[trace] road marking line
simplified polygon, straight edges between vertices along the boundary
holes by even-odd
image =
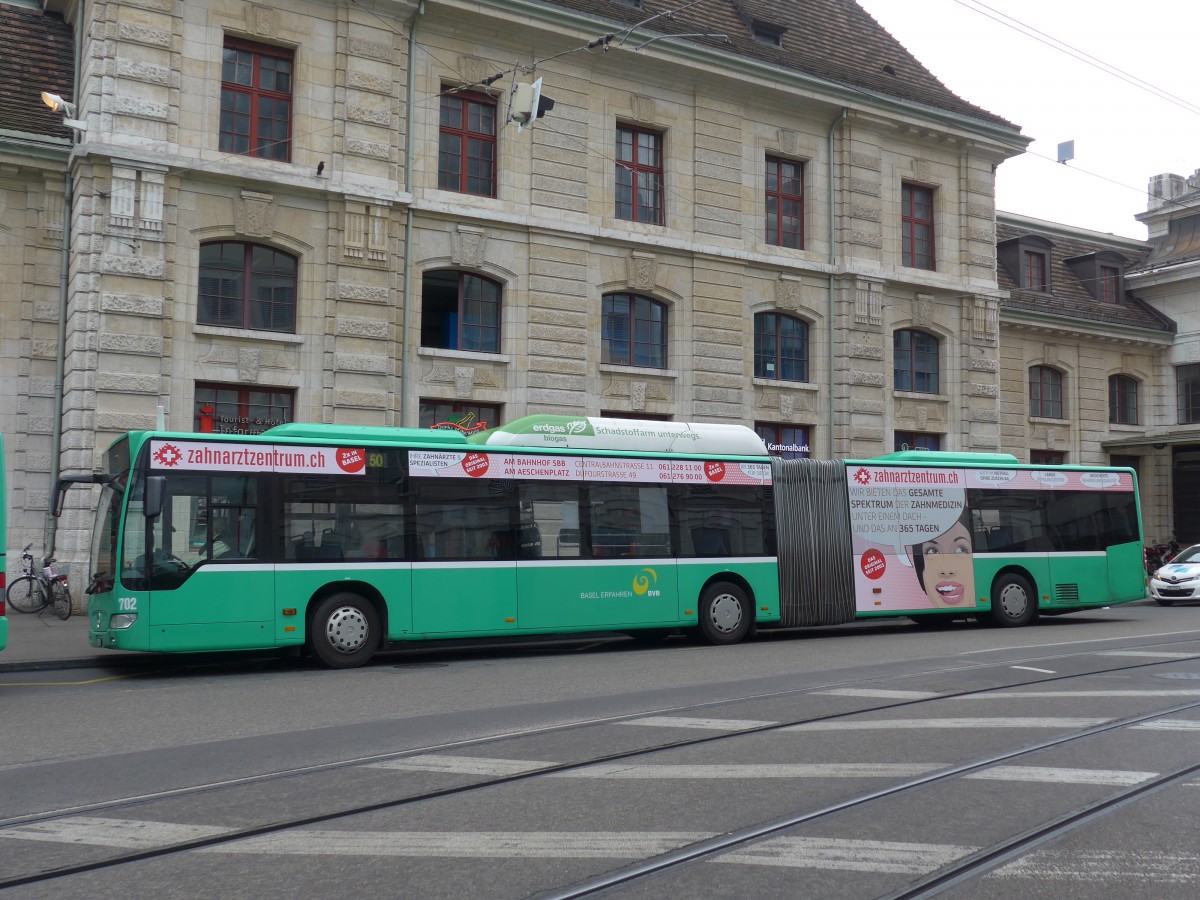
[[[841,696],[886,699],[927,699],[941,697],[942,693],[934,692],[898,690],[864,688],[838,688],[828,690],[811,692],[816,695]]]
[[[1194,653],[1179,652],[1123,650],[1113,650],[1111,651],[1098,651],[1096,655],[1106,656],[1121,657],[1155,658],[1174,659],[1187,659],[1194,658],[1200,654]]]
[[[904,730],[976,728],[1087,728],[1097,726],[1111,720],[1107,719],[1032,717],[1006,717],[1002,718],[940,718],[916,720],[900,719],[888,719],[857,721],[836,721],[807,723],[789,726],[779,730],[785,732],[825,731]]]
[[[943,867],[974,852],[977,848],[951,845],[800,837],[786,837],[770,839],[716,858],[713,862],[897,874],[923,874]]]
[[[1191,697],[1200,696],[1200,689],[1168,690],[1095,690],[1065,691],[1026,691],[1005,693],[1003,687],[991,692],[973,694],[969,696],[947,696],[944,700],[963,700],[974,701],[990,699],[1036,699],[1059,698],[1142,698],[1165,697]]]
[[[4,838],[95,846],[116,847],[135,850],[147,849],[229,833],[232,828],[162,822],[81,816],[14,827],[0,830],[0,838]]]
[[[1014,766],[997,766],[992,768],[966,774],[964,779],[1048,783],[1129,786],[1135,785],[1156,777],[1159,773],[1153,772],[1109,770],[1093,770],[1077,768],[1037,767]]]
[[[773,721],[700,718],[664,716],[651,716],[627,720],[620,723],[628,725],[687,728],[724,731],[735,731],[752,728],[773,726],[780,723]]]
[[[327,856],[501,858],[627,858],[636,859],[668,852],[691,843],[713,837],[715,833],[677,832],[379,832],[302,830],[269,834],[201,850],[207,853],[272,854]]]
[[[1054,670],[1050,670],[1026,666],[1020,666],[1015,665],[1013,666],[1009,667],[1016,670],[1029,671],[1046,674],[1057,674]]]
[[[510,776],[557,766],[561,763],[540,761],[442,755],[434,754],[424,754],[405,758],[370,763],[363,767],[413,771],[436,772],[450,774],[492,776]]]

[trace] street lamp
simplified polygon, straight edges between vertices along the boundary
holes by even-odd
[[[63,124],[77,132],[81,133],[86,131],[86,123],[81,120],[74,118],[76,114],[76,106],[72,103],[65,100],[59,95],[43,91],[40,96],[42,100],[52,111],[64,113]]]

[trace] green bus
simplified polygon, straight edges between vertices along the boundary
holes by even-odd
[[[7,505],[7,494],[5,488],[5,478],[6,466],[4,450],[3,436],[0,434],[0,651],[7,647],[8,631],[8,624],[5,601],[7,581],[7,531],[6,527]]]
[[[1023,625],[1037,615],[1112,604],[1144,597],[1140,519],[1132,470],[1018,466],[1014,457],[1000,454],[901,453],[858,462],[773,458],[755,432],[743,426],[542,415],[483,432],[283,424],[256,436],[130,432],[106,450],[101,472],[62,479],[55,508],[72,482],[103,485],[90,549],[89,634],[92,646],[154,652],[303,647],[328,667],[361,666],[379,649],[407,641],[606,631],[655,636],[683,629],[713,644],[735,643],[761,624],[782,627],[844,623],[859,617],[906,615],[924,621],[957,613],[1006,625]]]

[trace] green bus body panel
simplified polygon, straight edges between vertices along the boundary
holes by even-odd
[[[1144,548],[1141,541],[1112,546],[1107,549],[1109,590],[1113,602],[1128,602],[1145,598],[1147,594]]]
[[[515,563],[476,564],[459,562],[437,564],[421,563],[412,565],[412,632],[418,634],[439,634],[465,631],[486,634],[495,634],[516,629],[518,613]]]

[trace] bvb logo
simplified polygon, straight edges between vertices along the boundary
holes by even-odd
[[[636,596],[643,596],[650,592],[651,586],[657,583],[657,574],[655,570],[647,567],[634,577],[632,587]],[[655,590],[651,595],[658,594]]]

